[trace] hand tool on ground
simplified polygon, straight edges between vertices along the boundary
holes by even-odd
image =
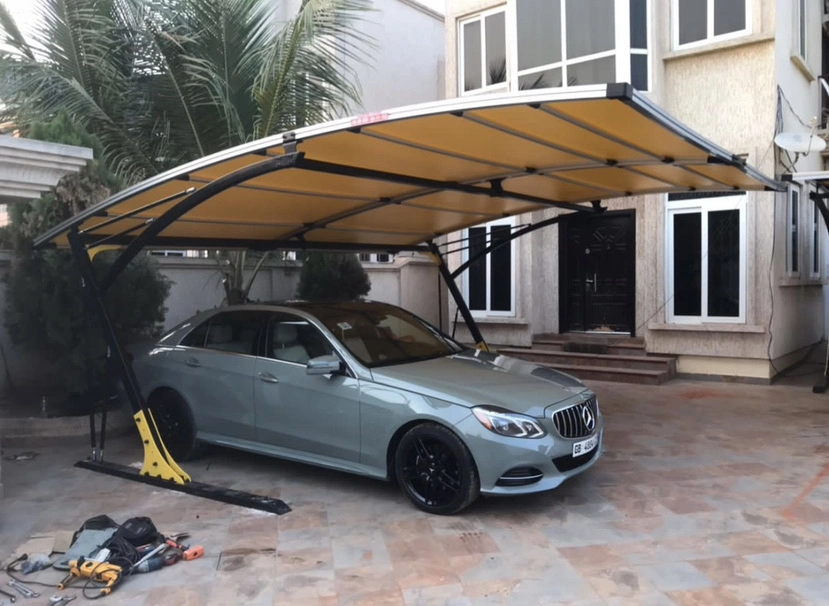
[[[9,599],[11,603],[15,603],[17,598],[16,597],[13,593],[0,589],[0,594],[4,595],[5,596]]]
[[[63,590],[78,578],[86,578],[95,583],[103,586],[98,588],[101,595],[109,595],[112,591],[117,583],[121,580],[123,571],[121,567],[115,564],[92,561],[82,559],[70,561],[70,572],[61,582],[58,586],[58,589]]]
[[[159,544],[148,552],[130,567],[127,574],[131,574],[135,572],[150,572],[149,568],[144,564],[151,559],[165,550],[170,546],[165,542]],[[159,569],[162,566],[158,566]]]
[[[204,549],[202,545],[193,546],[183,545],[170,538],[165,538],[167,544],[181,553],[181,559],[188,561],[196,559],[204,555]]]
[[[49,602],[49,606],[62,606],[71,601],[77,598],[74,596],[65,596],[55,595],[50,598]]]
[[[25,597],[33,598],[34,597],[38,597],[41,595],[39,593],[34,591],[30,588],[22,583],[13,579],[7,583],[12,587]]]

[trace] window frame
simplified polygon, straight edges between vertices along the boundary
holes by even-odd
[[[510,250],[510,311],[491,311],[491,267],[489,254],[484,257],[486,272],[486,310],[469,308],[474,318],[505,318],[516,317],[516,242],[514,238],[509,244]],[[490,243],[491,231],[492,226],[509,226],[512,234],[515,227],[515,217],[509,217],[494,220],[476,225],[470,228],[486,227],[487,237],[487,247]],[[469,307],[469,275],[472,268],[470,265],[463,274],[463,287],[462,291],[464,299]],[[462,231],[462,237],[467,244],[462,253],[462,263],[468,262],[469,256],[468,239],[470,227]]]
[[[671,0],[671,37],[673,50],[683,50],[697,48],[723,41],[732,40],[752,34],[752,20],[754,0],[743,0],[745,4],[745,26],[742,30],[716,35],[714,33],[714,0],[707,0],[707,10],[706,37],[701,40],[680,44],[679,39],[679,0]]]
[[[803,73],[810,81],[816,79],[810,63],[809,43],[810,39],[809,32],[809,10],[810,2],[807,0],[794,0],[792,3],[792,45],[790,55],[791,60]]]
[[[652,5],[654,0],[645,0],[646,4],[646,24],[647,28],[646,37],[646,42],[647,48],[633,48],[630,36],[630,32],[628,32],[628,43],[630,59],[629,80],[633,85],[633,73],[632,56],[635,55],[645,56],[647,61],[647,87],[644,89],[636,89],[642,92],[651,92],[653,88],[653,55],[652,50],[654,46],[653,39],[653,9]],[[630,0],[628,0],[628,21],[630,21]]]
[[[742,324],[746,323],[747,273],[747,195],[742,194],[709,198],[708,197],[678,200],[666,200],[665,209],[665,304],[666,322],[670,324]],[[708,263],[701,262],[701,303],[699,316],[681,316],[674,314],[674,262],[673,253],[674,237],[672,217],[676,214],[701,213],[701,259],[706,261],[708,254],[708,213],[727,210],[739,210],[739,289],[740,299],[738,316],[708,316]]]
[[[508,4],[502,4],[495,7],[461,18],[457,20],[458,60],[457,66],[458,88],[459,96],[467,96],[497,92],[507,92],[510,88],[510,68],[511,40],[515,40],[511,33],[510,22],[508,14]],[[503,13],[505,25],[505,54],[506,68],[505,81],[496,84],[486,85],[487,74],[486,57],[486,18],[499,13]],[[465,52],[464,26],[475,21],[481,23],[481,87],[466,91],[464,86]]]
[[[801,186],[796,184],[790,184],[786,195],[785,232],[785,249],[786,253],[785,258],[786,263],[785,268],[785,274],[787,277],[794,278],[800,277],[802,270],[802,249],[802,241],[801,237],[802,231],[802,206],[801,202],[803,198]],[[797,211],[793,214],[793,202],[796,197],[797,201]],[[793,233],[796,233],[797,240],[793,249],[792,245],[793,243],[792,239]]]
[[[810,235],[809,277],[813,280],[820,280],[822,276],[822,268],[821,231],[822,219],[818,207],[810,197],[807,197],[811,202],[810,206],[812,215]]]
[[[394,262],[395,258],[395,253],[358,253],[358,258],[361,263],[378,264],[386,265]],[[387,257],[385,260],[380,260],[381,255]]]
[[[638,55],[647,57],[647,89],[637,89],[643,92],[653,92],[653,67],[654,29],[652,21],[654,0],[646,0],[647,38],[647,48],[631,48],[630,0],[614,0],[614,48],[589,55],[568,59],[566,55],[566,18],[562,22],[562,58],[557,62],[518,70],[518,53],[517,24],[518,0],[508,0],[505,4],[480,12],[463,16],[457,19],[457,82],[459,97],[498,92],[519,91],[519,81],[522,77],[542,73],[551,69],[561,69],[563,81],[561,87],[548,88],[571,88],[567,81],[567,68],[607,57],[615,57],[615,73],[614,82],[632,82],[632,56]],[[463,26],[476,20],[483,21],[487,16],[501,11],[505,11],[505,29],[507,75],[506,82],[465,91],[463,69],[465,58]],[[484,54],[485,44],[485,28],[482,24],[482,64],[485,60]],[[566,2],[579,0],[563,0],[561,5],[562,17],[565,17]],[[485,80],[486,74],[485,70],[481,75]],[[577,84],[573,86],[592,86]]]

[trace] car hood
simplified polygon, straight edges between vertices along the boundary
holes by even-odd
[[[489,405],[499,406],[512,411],[537,417],[543,417],[545,408],[555,404],[564,403],[586,390],[585,386],[574,377],[547,367],[514,358],[476,350],[468,350],[454,355],[430,360],[371,369],[375,382],[466,406]]]

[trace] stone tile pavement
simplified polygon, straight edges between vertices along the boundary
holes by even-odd
[[[282,498],[295,509],[285,516],[268,515],[76,469],[71,464],[88,453],[84,441],[66,441],[5,447],[5,454],[33,448],[42,453],[36,459],[5,464],[6,499],[0,502],[0,557],[4,557],[34,532],[77,528],[85,519],[104,512],[119,521],[134,515],[148,515],[167,532],[187,530],[208,554],[202,559],[126,580],[104,603],[132,606],[385,604],[428,605],[505,604],[594,606],[829,605],[829,395],[813,395],[807,387],[763,386],[676,381],[659,387],[594,383],[607,419],[606,454],[593,469],[549,493],[520,498],[484,500],[457,517],[431,517],[412,508],[392,485],[325,470],[219,449],[186,466],[194,478]],[[141,458],[135,437],[115,439],[107,449],[107,460],[129,463]],[[46,570],[36,578],[53,581],[60,575]]]

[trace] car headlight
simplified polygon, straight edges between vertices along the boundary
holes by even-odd
[[[489,430],[504,436],[520,438],[539,438],[544,436],[547,432],[534,418],[494,407],[476,407],[471,410],[477,419]]]

